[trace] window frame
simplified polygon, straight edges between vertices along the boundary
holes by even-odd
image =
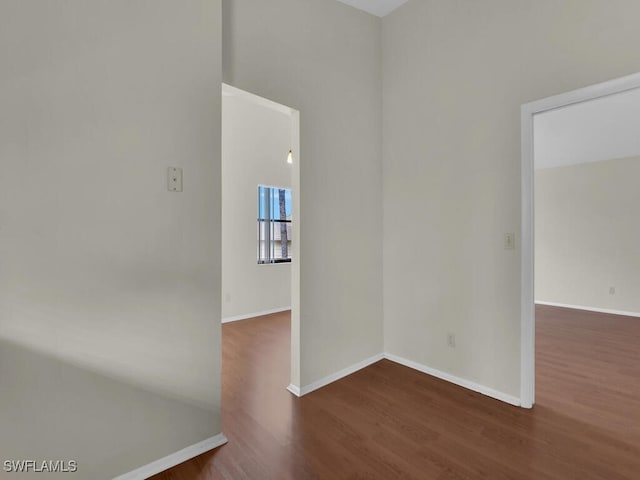
[[[271,218],[271,207],[272,191],[279,191],[281,190],[288,191],[291,197],[293,189],[289,188],[259,184],[257,187],[258,196],[257,235],[257,261],[258,265],[264,265],[287,264],[292,262],[291,253],[293,252],[289,244],[287,250],[288,258],[275,258],[272,254],[271,250],[273,245],[275,245],[276,240],[271,237],[273,231],[272,226],[284,224],[292,224],[292,219],[277,219]],[[263,188],[265,192],[265,197],[264,210],[261,200],[261,192]],[[263,258],[261,245],[264,241],[264,249],[265,255]],[[262,235],[262,222],[265,226],[264,231],[265,235],[263,239]],[[264,211],[264,218],[261,218],[261,211]],[[287,244],[293,240],[287,237]]]

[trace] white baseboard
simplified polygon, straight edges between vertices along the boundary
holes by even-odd
[[[374,356],[357,363],[310,384],[299,388],[293,385],[289,385],[287,388],[290,392],[299,397],[303,396],[338,380],[366,367],[383,359],[385,355],[381,354],[378,354]]]
[[[209,438],[141,467],[137,469],[114,478],[113,480],[144,480],[150,477],[213,449],[227,443],[227,438],[222,433]]]
[[[577,305],[566,304],[551,302],[535,301],[535,304],[565,308],[589,311],[600,313],[612,314],[626,316],[636,317],[640,317],[640,313],[636,312],[623,311],[603,308],[592,307]]]
[[[507,403],[516,406],[522,406],[519,398],[504,393],[476,383],[423,365],[418,363],[398,356],[386,353],[383,357],[394,362],[408,367],[468,389]]]
[[[301,397],[301,389],[298,387],[292,384],[290,384],[287,388],[287,390],[293,394],[298,397]]]
[[[291,310],[290,306],[284,307],[257,312],[235,316],[222,318],[221,323],[226,323],[248,319],[282,312]]]
[[[384,358],[396,363],[400,364],[438,378],[515,406],[521,406],[520,399],[516,397],[490,388],[482,385],[432,368],[404,358],[386,353],[376,355],[358,363],[339,371],[313,383],[303,387],[297,387],[291,383],[286,389],[299,398],[351,374],[368,366],[379,361]]]

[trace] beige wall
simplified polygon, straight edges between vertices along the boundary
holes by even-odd
[[[520,382],[520,261],[519,238],[516,251],[503,250],[503,234],[520,231],[520,107],[523,103],[639,71],[640,53],[629,46],[640,42],[640,31],[628,19],[640,16],[640,3],[630,0],[483,0],[412,0],[383,20],[384,200],[384,309],[385,351],[518,397]],[[448,332],[457,334],[457,348],[447,347]]]
[[[640,202],[640,189],[637,184],[640,177],[640,158],[634,157],[571,166],[537,170],[535,174],[535,283],[536,301],[540,301],[614,310],[640,314],[640,220],[638,213]],[[610,287],[615,287],[615,294],[609,294]]]
[[[287,153],[292,147],[292,120],[291,115],[254,102],[242,96],[223,95],[222,107],[222,295],[222,318],[225,319],[284,308],[291,307],[291,264],[258,265],[257,260],[257,186],[262,185],[292,188],[292,165],[287,164]]]
[[[292,383],[304,386],[382,351],[382,299],[381,138],[380,19],[333,1],[301,0],[224,0],[223,5],[223,76],[226,83],[300,110],[300,238],[300,269],[300,319],[301,371],[297,372],[293,362]],[[294,345],[298,333],[293,331]]]
[[[55,459],[60,457],[78,460],[82,479],[107,479],[220,433],[220,152],[221,12],[218,0],[105,0],[52,2],[32,0],[4,0],[0,5],[0,160],[3,182],[0,192],[0,339],[2,346],[0,385],[0,452],[13,458]],[[168,193],[166,171],[170,165],[184,168],[184,193]]]
[[[0,397],[0,423],[14,427],[0,431],[0,451],[18,457],[73,457],[94,469],[79,478],[109,478],[219,432],[220,346],[220,31],[219,1],[111,0],[56,2],[5,0],[0,7],[0,153],[5,182],[0,190],[0,293],[1,389],[15,394]],[[519,394],[520,252],[503,250],[503,233],[520,231],[520,104],[640,70],[640,54],[631,47],[640,41],[640,32],[629,19],[640,15],[640,4],[630,0],[545,0],[534,2],[503,0],[413,0],[382,21],[376,18],[329,0],[223,0],[223,67],[225,82],[301,110],[300,189],[300,307],[293,313],[300,316],[301,370],[292,372],[292,382],[301,387],[380,352],[385,351],[515,396]],[[166,192],[166,166],[184,167],[185,191],[180,194]],[[87,431],[102,431],[103,449],[85,449]],[[7,431],[36,429],[39,436],[6,436]],[[448,332],[458,335],[455,350],[445,346]],[[92,457],[108,450],[108,459]]]

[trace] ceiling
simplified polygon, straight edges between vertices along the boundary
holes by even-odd
[[[409,0],[337,0],[343,3],[364,11],[379,17],[383,17],[390,13],[397,8]]]
[[[549,168],[630,157],[640,156],[640,88],[538,114],[534,118],[534,153],[536,169]]]

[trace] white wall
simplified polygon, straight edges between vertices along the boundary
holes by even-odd
[[[220,433],[220,153],[221,12],[218,0],[107,0],[51,2],[31,0],[4,0],[0,5],[0,155],[3,183],[0,193],[0,363],[0,450],[5,458],[74,459],[80,463],[78,478],[110,478]],[[168,166],[184,167],[184,193],[167,192],[166,171]]]
[[[230,94],[223,96],[222,109],[222,319],[226,319],[279,309],[285,309],[291,306],[291,264],[258,265],[257,260],[257,186],[262,185],[292,188],[292,165],[287,164],[287,154],[292,147],[292,116],[244,97]]]
[[[520,231],[520,107],[523,103],[639,71],[640,55],[628,46],[640,42],[640,32],[627,19],[640,16],[640,3],[627,0],[569,0],[563,1],[461,0],[411,0],[383,20],[384,200],[384,321],[385,351],[517,397],[520,389],[520,262],[519,241],[515,251],[503,250],[503,233]],[[457,334],[457,348],[447,347],[447,332]]]
[[[535,174],[535,283],[536,301],[566,304],[636,313],[640,315],[640,220],[638,216],[640,193],[638,182],[640,175],[640,158],[634,157],[572,166],[537,170]],[[615,287],[615,294],[609,294],[610,287]]]
[[[295,357],[292,363],[292,384],[304,386],[382,351],[382,297],[381,138],[380,19],[334,1],[300,0],[223,0],[223,76],[226,83],[300,110],[301,145],[299,158],[300,178],[300,235],[293,234],[300,242],[300,306],[292,309],[294,349],[299,337],[301,370],[297,372]],[[299,314],[300,331],[295,326]]]

